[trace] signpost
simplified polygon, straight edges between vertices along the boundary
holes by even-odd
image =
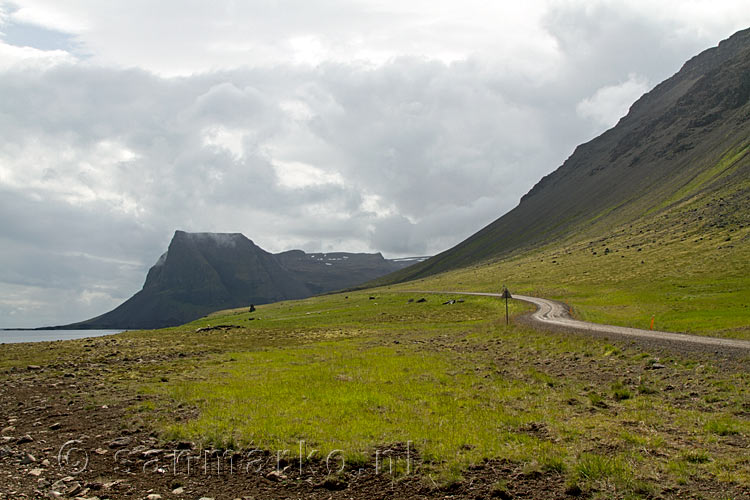
[[[505,299],[506,313],[506,325],[510,324],[509,323],[508,304],[508,299],[512,298],[512,296],[508,290],[507,287],[503,286],[503,291],[501,297]]]

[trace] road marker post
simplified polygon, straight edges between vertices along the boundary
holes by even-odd
[[[503,291],[501,297],[505,299],[506,319],[506,325],[510,324],[509,323],[509,322],[508,299],[513,297],[512,296],[508,290],[507,287],[503,286]]]

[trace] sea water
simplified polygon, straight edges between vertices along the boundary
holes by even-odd
[[[67,340],[103,336],[122,332],[123,330],[0,330],[0,344],[5,343],[38,342],[46,341]]]

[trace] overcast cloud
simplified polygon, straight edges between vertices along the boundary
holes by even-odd
[[[387,256],[435,254],[455,244],[511,209],[539,178],[557,168],[577,145],[613,126],[638,96],[678,70],[685,60],[750,24],[746,1],[527,2],[348,0],[209,1],[134,1],[120,2],[40,0],[0,2],[0,327],[57,324],[86,319],[111,309],[140,289],[147,270],[165,249],[175,229],[243,233],[270,252],[298,248],[308,251],[381,251]]]

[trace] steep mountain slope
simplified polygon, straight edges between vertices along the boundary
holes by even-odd
[[[557,241],[583,238],[604,234],[610,229],[666,210],[698,194],[720,193],[727,189],[740,187],[750,176],[750,29],[745,29],[688,61],[679,72],[640,98],[614,128],[576,149],[560,168],[544,178],[525,195],[517,207],[455,247],[419,264],[375,282],[379,284],[405,281],[502,257]],[[745,200],[747,196],[732,196],[731,200]],[[747,212],[747,207],[740,204],[736,209]]]
[[[148,272],[143,289],[112,311],[92,319],[59,328],[129,328],[157,328],[182,324],[217,310],[307,297],[316,294],[353,286],[403,268],[413,261],[400,262],[385,260],[381,254],[360,254],[344,253],[310,254],[295,250],[275,255],[265,251],[241,234],[195,233],[176,231],[167,251]]]

